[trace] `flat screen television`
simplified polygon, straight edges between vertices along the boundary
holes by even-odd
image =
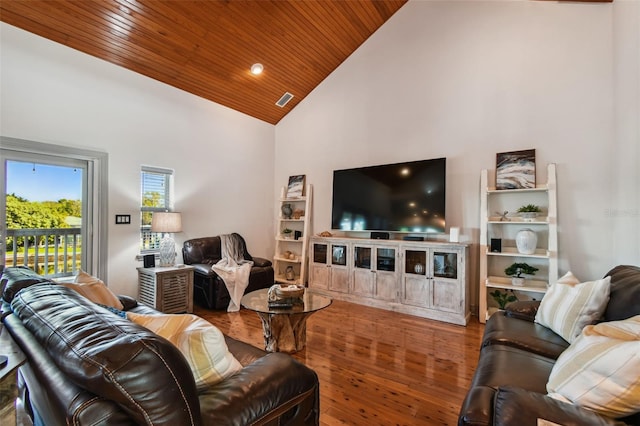
[[[406,233],[443,233],[445,229],[445,200],[446,158],[434,159],[340,170],[335,170],[333,174],[332,229],[346,231],[380,231]]]

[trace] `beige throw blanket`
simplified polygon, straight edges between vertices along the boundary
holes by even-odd
[[[230,312],[237,312],[240,308],[240,301],[248,285],[250,272],[253,265],[253,261],[248,261],[244,259],[244,252],[239,234],[229,234],[221,235],[221,260],[211,267],[221,278],[224,282],[229,292],[231,299],[227,311]]]

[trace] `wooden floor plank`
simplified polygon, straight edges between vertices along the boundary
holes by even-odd
[[[459,408],[471,381],[478,359],[483,326],[474,318],[467,327],[459,326],[335,300],[330,307],[314,314],[307,321],[307,347],[292,356],[316,371],[320,381],[320,424],[326,426],[347,425],[456,425]],[[262,323],[254,312],[243,309],[235,313],[209,310],[195,306],[194,313],[208,320],[230,336],[263,349]]]

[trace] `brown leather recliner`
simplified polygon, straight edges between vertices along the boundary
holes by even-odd
[[[221,243],[220,236],[187,239],[183,244],[183,262],[194,267],[194,302],[209,309],[226,309],[230,301],[230,296],[224,281],[212,270],[211,266],[221,260]],[[245,293],[264,288],[270,288],[274,283],[274,271],[271,261],[263,258],[251,256],[247,250],[245,240],[237,234],[240,238],[243,248],[245,260],[254,261],[250,274],[248,286]]]

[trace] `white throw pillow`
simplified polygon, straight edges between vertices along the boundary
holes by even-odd
[[[128,319],[148,329],[171,342],[179,349],[188,362],[195,380],[197,388],[200,391],[227,378],[243,368],[227,347],[224,336],[220,330],[202,318],[189,314],[172,315],[168,314],[156,314],[152,315],[127,312]]]
[[[580,336],[559,357],[551,372],[547,386],[548,396],[587,408],[609,417],[617,418],[631,415],[640,411],[640,315],[621,321],[615,321],[586,326]]]
[[[551,286],[543,297],[535,318],[535,322],[549,328],[571,344],[578,337],[585,326],[594,323],[602,317],[608,303],[610,294],[610,276],[600,280],[581,283],[570,271],[556,283]]]

